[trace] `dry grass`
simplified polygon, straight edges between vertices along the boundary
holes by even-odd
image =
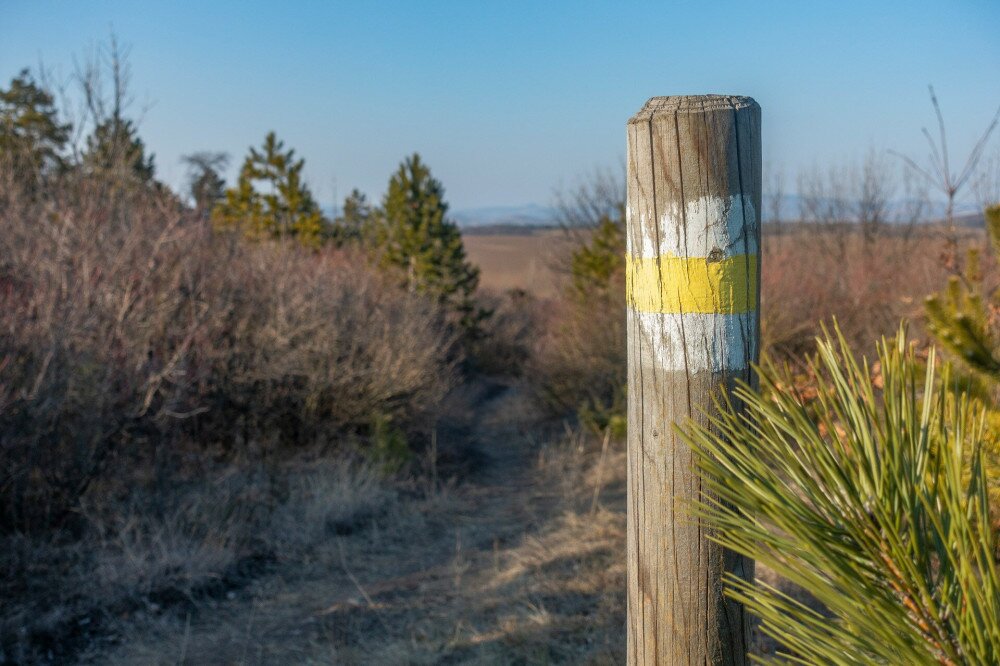
[[[293,468],[285,482],[283,502],[272,514],[265,537],[278,551],[286,554],[307,549],[324,540],[332,534],[348,534],[397,500],[397,491],[386,482],[385,476],[370,464],[360,460],[353,461],[349,459],[336,461],[322,460]]]
[[[3,576],[8,583],[0,627],[1,654],[15,663],[63,663],[98,658],[129,629],[210,609],[289,557],[307,558],[311,547],[341,533],[362,528],[396,502],[396,490],[377,470],[359,460],[300,460],[276,470],[228,464],[202,470],[207,478],[194,479],[170,489],[138,490],[123,502],[84,509],[89,521],[85,538],[57,541],[46,535],[12,535],[3,538]]]
[[[269,575],[257,578],[231,600],[200,603],[187,614],[169,613],[127,625],[122,646],[104,656],[112,663],[574,663],[618,663],[624,638],[624,460],[619,442],[597,472],[601,444],[576,432],[541,446],[532,438],[538,427],[522,420],[524,394],[508,391],[481,409],[472,437],[488,460],[471,480],[395,497],[360,530],[328,536],[310,548],[286,555]],[[600,476],[601,491],[597,507],[592,506],[594,486]]]
[[[286,553],[273,568],[226,597],[200,599],[184,611],[149,613],[120,624],[121,645],[95,654],[102,663],[127,664],[301,663],[306,664],[435,663],[541,663],[624,664],[625,622],[625,455],[623,443],[614,441],[602,461],[600,441],[577,430],[539,445],[528,430],[519,435],[514,410],[501,399],[488,407],[491,431],[501,420],[507,426],[480,446],[492,450],[505,443],[478,475],[466,482],[394,496],[362,527],[349,533],[329,532],[309,548]],[[758,639],[757,652],[773,655],[774,643]],[[787,586],[765,569],[757,575],[774,585]]]

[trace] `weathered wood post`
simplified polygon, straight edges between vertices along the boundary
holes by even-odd
[[[654,97],[628,122],[627,185],[628,415],[628,663],[633,664],[746,664],[750,624],[742,606],[722,596],[722,575],[728,571],[751,580],[754,562],[727,551],[706,539],[706,530],[685,508],[701,491],[690,448],[674,434],[673,427],[690,417],[705,424],[718,390],[729,390],[735,378],[753,381],[749,365],[759,357],[759,323],[761,168],[760,108],[751,97],[713,96]]]

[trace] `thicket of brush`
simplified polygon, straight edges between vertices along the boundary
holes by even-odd
[[[284,453],[317,445],[343,446],[348,439],[377,456],[400,454],[386,449],[429,432],[441,399],[453,383],[456,348],[439,308],[386,282],[359,257],[334,251],[312,252],[290,244],[249,244],[211,227],[158,188],[70,173],[51,180],[42,195],[19,194],[9,172],[0,216],[0,366],[0,529],[31,532],[69,525],[81,501],[97,484],[192,449],[226,452],[250,449]]]
[[[115,173],[69,169],[48,174],[42,188],[6,163],[0,165],[0,498],[0,585],[5,589],[5,612],[0,625],[0,652],[17,661],[57,660],[80,649],[107,615],[191,599],[236,584],[279,551],[286,554],[376,515],[394,492],[382,477],[428,440],[445,395],[455,384],[462,351],[441,307],[374,270],[363,256],[336,249],[310,250],[291,242],[248,243],[234,234],[218,231],[164,188]]]
[[[561,281],[561,298],[547,309],[541,319],[540,333],[529,362],[529,372],[540,401],[552,414],[575,414],[585,426],[600,432],[610,427],[616,437],[624,437],[625,429],[626,334],[625,328],[624,227],[624,184],[614,173],[597,172],[580,183],[578,189],[559,197],[558,204],[559,219],[571,241],[569,254],[554,259]]]

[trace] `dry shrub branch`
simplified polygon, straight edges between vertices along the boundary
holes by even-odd
[[[285,244],[247,244],[228,234],[219,234],[160,188],[69,173],[38,197],[19,195],[16,187],[5,187],[0,214],[0,528],[30,531],[65,524],[93,482],[111,468],[152,459],[157,451],[189,447],[294,449],[369,434],[375,424],[390,423],[395,432],[411,437],[429,431],[440,401],[453,382],[456,350],[439,308],[384,282],[360,257],[335,251],[315,252]],[[7,171],[5,186],[15,183]]]

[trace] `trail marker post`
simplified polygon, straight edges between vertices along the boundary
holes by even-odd
[[[653,98],[628,122],[627,181],[628,473],[628,664],[746,664],[751,624],[743,607],[722,595],[725,571],[752,580],[754,563],[707,540],[705,528],[686,509],[702,489],[691,450],[672,430],[689,417],[706,424],[719,390],[731,390],[733,379],[754,380],[749,366],[758,360],[759,335],[761,168],[760,107],[749,97],[707,95]]]

